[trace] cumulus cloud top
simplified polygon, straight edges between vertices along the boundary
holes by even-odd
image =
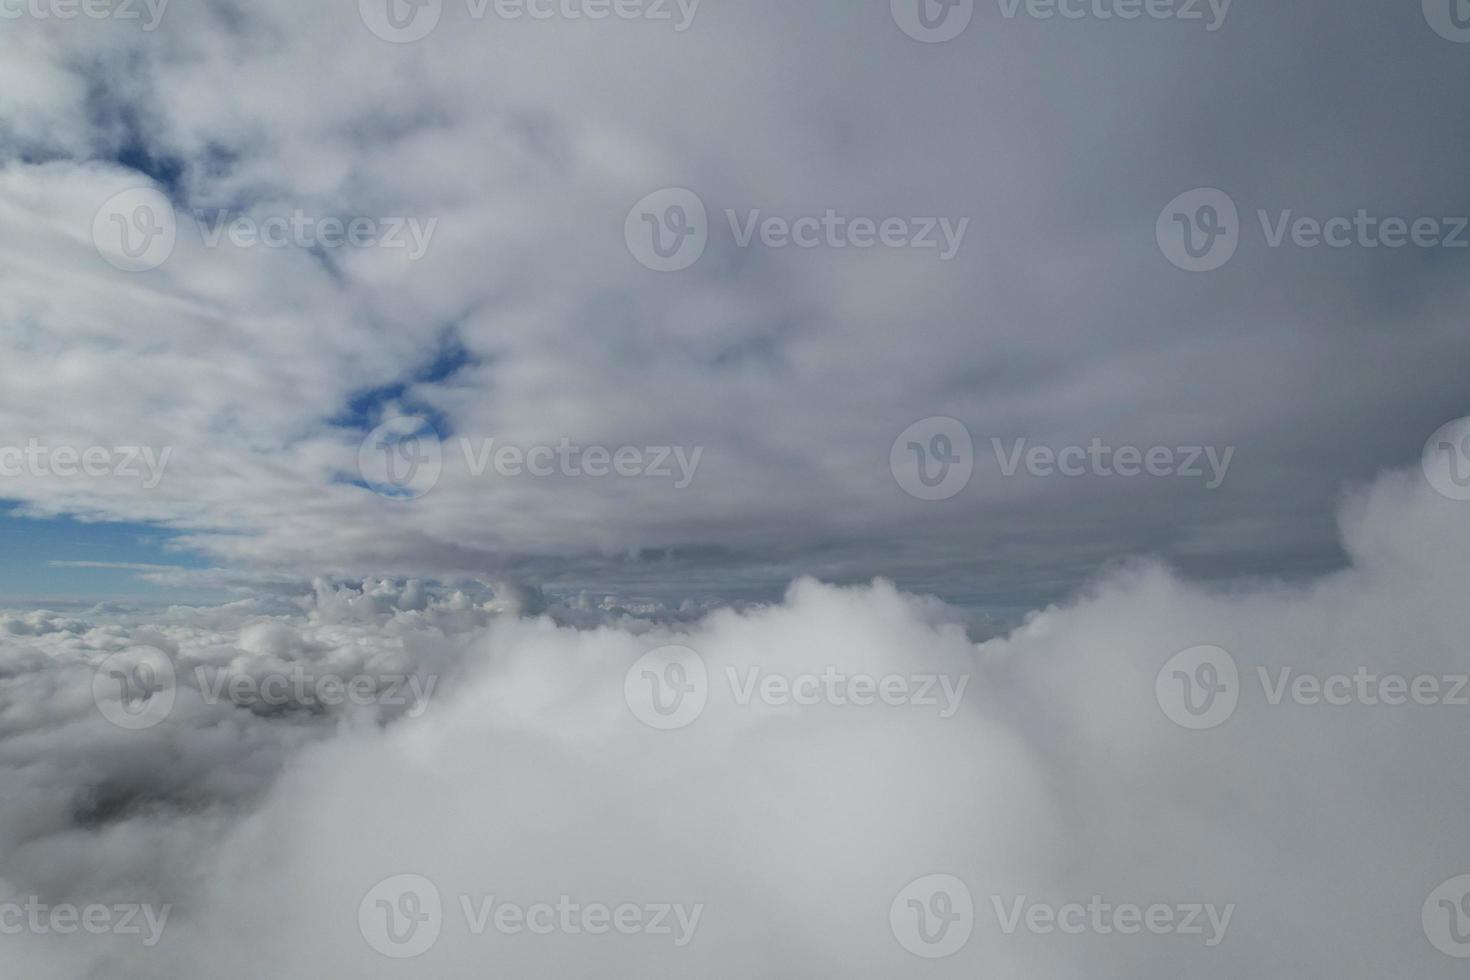
[[[290,616],[180,609],[153,624],[68,622],[3,640],[4,881],[8,895],[170,906],[160,942],[147,948],[133,936],[7,938],[9,950],[32,976],[482,976],[487,969],[527,974],[890,975],[920,968],[937,976],[1235,976],[1281,969],[1295,976],[1454,975],[1420,910],[1438,884],[1466,870],[1460,815],[1468,801],[1455,758],[1466,711],[1449,689],[1465,673],[1467,526],[1457,504],[1395,473],[1355,498],[1343,517],[1353,568],[1309,584],[1203,589],[1156,565],[1125,569],[1004,636],[976,643],[956,611],[881,583],[845,590],[801,580],[778,605],[714,611],[697,620],[562,624],[552,615],[377,581],[352,590],[323,585]],[[206,702],[186,667],[208,664],[234,675],[288,671],[296,663],[318,674],[409,674],[440,679],[429,700],[412,709]],[[91,695],[94,665],[127,650],[166,654],[181,676],[175,708],[161,724],[129,732],[105,721]],[[1225,651],[1238,673],[1230,715],[1205,727],[1187,728],[1166,689],[1175,655],[1201,647]],[[915,960],[903,900],[938,874],[970,899],[966,941],[946,959]],[[1437,703],[1271,697],[1283,669],[1298,675],[1440,678]],[[404,910],[405,879],[436,897],[433,942],[412,958],[385,957],[379,916]],[[662,725],[640,693],[646,667],[702,670],[700,710]],[[1179,929],[1131,934],[1027,927],[1038,902],[1076,923],[1114,924],[1113,907],[1166,908]],[[598,907],[628,907],[628,933],[588,934]],[[513,915],[558,902],[534,931]],[[683,927],[651,929],[658,908]]]

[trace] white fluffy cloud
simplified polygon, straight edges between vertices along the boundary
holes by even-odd
[[[1444,419],[1462,414],[1465,281],[1449,251],[1276,249],[1248,239],[1227,268],[1195,276],[1171,267],[1153,237],[1160,207],[1190,186],[1228,188],[1249,226],[1259,208],[1307,214],[1463,214],[1463,51],[1428,29],[1417,6],[1316,1],[1236,13],[1225,28],[1008,19],[978,3],[970,31],[944,45],[920,45],[896,27],[888,3],[705,1],[689,31],[658,23],[471,19],[452,1],[432,38],[397,46],[372,36],[353,2],[176,0],[155,32],[120,21],[5,19],[0,34],[0,446],[173,450],[161,480],[39,471],[0,476],[21,517],[67,514],[156,524],[213,561],[207,572],[72,554],[73,567],[131,568],[158,584],[244,587],[247,597],[222,606],[0,613],[0,972],[39,978],[628,976],[1305,977],[1458,975],[1459,875],[1469,873],[1463,745],[1470,529],[1464,505],[1401,470]],[[360,485],[359,448],[366,431],[396,414],[423,414],[473,445],[702,448],[694,481],[472,475],[452,440],[436,487],[421,499],[390,499]],[[792,218],[833,208],[848,216],[970,219],[965,246],[951,263],[923,251],[740,248],[725,213]],[[1005,476],[990,440],[1058,449],[1099,439],[1117,446],[1234,448],[1228,480],[1216,490],[1182,480]],[[292,215],[433,222],[424,257],[378,248],[211,246],[201,214],[261,221]],[[669,186],[696,190],[715,228],[699,264],[667,276],[641,267],[622,237],[633,202]],[[946,502],[918,501],[889,468],[894,437],[934,415],[961,419],[977,447],[973,480]],[[167,197],[180,222],[171,255],[138,274],[92,239],[99,207],[140,186]],[[495,907],[672,908],[671,933],[497,930]],[[140,905],[157,915],[157,939],[14,924],[36,904],[93,911]],[[1098,932],[1101,904],[1142,917],[1188,915],[1199,933]],[[411,959],[385,930],[413,922],[426,948]],[[1334,568],[1314,579],[1242,580],[1242,572]]]
[[[1122,570],[1008,635],[976,644],[951,609],[880,584],[847,590],[799,581],[779,606],[718,611],[685,626],[661,617],[585,629],[518,612],[523,600],[424,594],[412,584],[319,589],[290,616],[244,603],[227,610],[174,610],[152,626],[108,626],[31,615],[5,644],[6,839],[0,873],[8,894],[58,902],[131,901],[173,906],[160,942],[149,949],[130,936],[7,938],[7,953],[36,977],[315,976],[652,975],[787,976],[798,972],[1076,977],[1455,975],[1420,925],[1421,907],[1436,885],[1470,868],[1462,827],[1466,793],[1458,759],[1466,705],[1272,703],[1257,672],[1451,678],[1469,672],[1470,615],[1461,599],[1470,537],[1461,505],[1429,491],[1417,475],[1388,474],[1345,507],[1342,533],[1354,567],[1310,584],[1201,589],[1154,565]],[[110,652],[141,646],[166,651],[181,665],[213,662],[243,673],[302,661],[317,670],[363,671],[386,662],[444,677],[425,713],[261,713],[185,699],[159,727],[132,733],[108,726],[90,700],[88,667]],[[760,675],[967,678],[951,716],[925,703],[800,703],[736,696],[752,668]],[[495,929],[494,909],[563,900],[575,905],[699,908],[683,946],[671,935],[510,934]],[[1060,908],[1094,899],[1112,906],[1214,907],[1218,929],[1201,913],[1202,934],[1072,935],[1002,929],[1017,900]],[[948,959],[915,960],[890,927],[890,906],[910,882],[940,873],[963,881],[975,904],[971,939]],[[645,654],[671,644],[697,650],[710,678],[704,711],[686,727],[661,731],[641,722],[625,698],[625,675]],[[1218,727],[1192,731],[1169,720],[1155,678],[1174,654],[1203,644],[1227,650],[1240,670],[1235,714]],[[392,959],[375,952],[358,921],[359,906],[379,883],[408,873],[429,880],[444,904],[436,942],[417,959]],[[492,896],[490,926],[479,936],[470,926]]]

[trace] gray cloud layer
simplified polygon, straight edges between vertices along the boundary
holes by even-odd
[[[175,447],[163,482],[17,477],[5,486],[38,513],[69,511],[168,522],[225,566],[295,574],[563,573],[553,559],[597,560],[569,573],[697,583],[712,569],[766,591],[804,570],[839,579],[884,572],[918,588],[1030,600],[1058,595],[1119,554],[1160,554],[1207,575],[1329,567],[1342,560],[1327,519],[1343,486],[1414,457],[1427,434],[1463,409],[1465,253],[1446,248],[1270,248],[1255,213],[1445,217],[1470,212],[1463,182],[1465,48],[1436,35],[1414,5],[1389,12],[1367,4],[1234,5],[1218,31],[1186,20],[1041,20],[980,3],[965,34],[938,46],[905,37],[883,3],[703,3],[687,31],[659,21],[477,20],[451,1],[436,32],[412,45],[375,38],[351,4],[173,4],[152,32],[131,21],[9,21],[3,38],[0,217],[6,228],[1,427],[15,443]],[[703,447],[695,480],[474,477],[458,461],[420,501],[387,500],[352,484],[365,430],[398,413],[430,415],[458,435],[515,444]],[[1003,477],[991,439],[1047,446],[1235,446],[1238,452],[1220,489],[1189,480]],[[833,209],[848,217],[970,219],[952,262],[929,250],[739,247],[724,211],[791,218]],[[225,210],[261,221],[278,214],[438,221],[421,261],[401,249],[209,246],[190,215]],[[98,206],[149,179],[184,216],[173,255],[154,273],[124,273],[101,261],[90,238]],[[710,248],[690,270],[659,275],[633,261],[621,234],[633,202],[664,186],[695,189],[710,210]],[[1222,270],[1190,275],[1166,262],[1154,238],[1155,218],[1174,195],[1202,185],[1226,189],[1241,210],[1240,250]],[[894,437],[933,415],[961,419],[976,439],[976,477],[953,500],[924,504],[901,491],[887,465]],[[679,548],[665,568],[626,567],[625,556]]]

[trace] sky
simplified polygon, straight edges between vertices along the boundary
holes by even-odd
[[[144,545],[112,561],[181,565],[221,578],[504,577],[552,587],[591,580],[672,597],[714,576],[774,599],[798,573],[855,582],[879,575],[968,604],[1054,602],[1118,559],[1160,557],[1201,578],[1312,574],[1343,565],[1332,514],[1346,491],[1419,456],[1427,436],[1463,410],[1464,280],[1452,217],[1470,210],[1462,177],[1464,51],[1418,10],[1321,3],[1166,10],[1134,20],[1032,16],[1032,6],[975,6],[962,33],[940,44],[881,3],[701,4],[687,16],[507,18],[498,7],[448,2],[426,37],[405,41],[354,6],[211,2],[124,17],[8,20],[0,216],[7,226],[2,422],[10,442],[172,451],[160,478],[11,475],[0,492],[21,513],[148,525],[188,559],[163,560]],[[1117,477],[1105,457],[1074,477],[1005,465],[1017,445],[1054,454],[1096,441],[1109,448],[1234,451],[1224,476]],[[430,494],[375,493],[358,458],[365,438],[397,417],[423,418],[443,441],[443,471]],[[969,482],[940,501],[915,498],[894,475],[891,447],[913,425],[954,418],[971,437]],[[484,448],[647,449],[634,476],[505,475]],[[1209,188],[1236,209],[1221,266],[1193,272],[1169,258],[1180,215],[1194,219]],[[669,271],[641,242],[679,203],[703,211],[702,231]],[[146,203],[169,226],[156,254],[128,260],[118,234]],[[1436,247],[1378,241],[1381,221],[1434,219]],[[646,474],[674,447],[699,461],[687,479]],[[40,577],[61,554],[45,546],[5,558]],[[67,575],[54,588],[77,597],[119,584]],[[1322,223],[1366,218],[1336,247],[1321,240]]]
[[[85,523],[69,518],[35,518],[16,515],[9,507],[0,519],[0,533],[6,545],[0,559],[0,581],[10,605],[51,607],[120,599],[153,600],[170,591],[139,577],[142,573],[201,567],[197,559],[168,549],[171,535],[152,525],[117,523]],[[169,593],[195,601],[223,595],[217,591],[191,589]]]
[[[1459,976],[1470,953],[1470,842],[1464,833],[1470,553],[1470,184],[1470,2],[1458,0],[264,0],[0,0],[0,972],[48,980],[220,977],[736,976],[1148,978]]]

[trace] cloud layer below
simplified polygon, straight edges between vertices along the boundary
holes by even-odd
[[[890,975],[1079,977],[1453,975],[1458,963],[1433,948],[1419,914],[1432,889],[1470,867],[1462,820],[1469,792],[1458,760],[1468,706],[1271,699],[1281,673],[1444,679],[1466,674],[1470,614],[1461,600],[1470,536],[1460,505],[1428,490],[1419,475],[1389,474],[1345,507],[1341,530],[1352,568],[1306,585],[1202,590],[1153,565],[1123,569],[1004,637],[975,644],[952,609],[881,584],[845,590],[801,580],[779,605],[713,612],[683,624],[667,616],[528,611],[524,595],[485,600],[386,583],[319,591],[302,602],[172,610],[156,622],[104,625],[38,613],[4,619],[0,761],[6,783],[0,870],[5,895],[57,902],[145,902],[172,910],[156,946],[128,936],[6,936],[6,959],[29,977],[482,977],[487,969],[521,975]],[[201,664],[252,677],[289,673],[436,676],[425,710],[210,702],[186,679],[162,724],[131,732],[106,722],[92,698],[93,669],[111,655],[149,656],[164,652],[185,679]],[[1076,935],[1003,928],[1015,909],[1094,901],[1216,911],[1199,934]],[[961,881],[974,903],[972,936],[951,958],[919,961],[905,948],[889,911],[910,883],[940,873]],[[1187,729],[1155,682],[1176,653],[1205,645],[1227,651],[1239,672],[1233,714],[1214,728]],[[699,913],[691,929],[603,935],[495,927],[494,909],[563,901]],[[418,959],[392,959],[373,950],[374,888],[401,875],[422,876],[443,901],[436,940]],[[636,692],[649,653],[672,645],[695,651],[708,673],[707,702],[690,724],[659,731]],[[772,678],[857,677],[946,680],[934,696],[794,702]]]

